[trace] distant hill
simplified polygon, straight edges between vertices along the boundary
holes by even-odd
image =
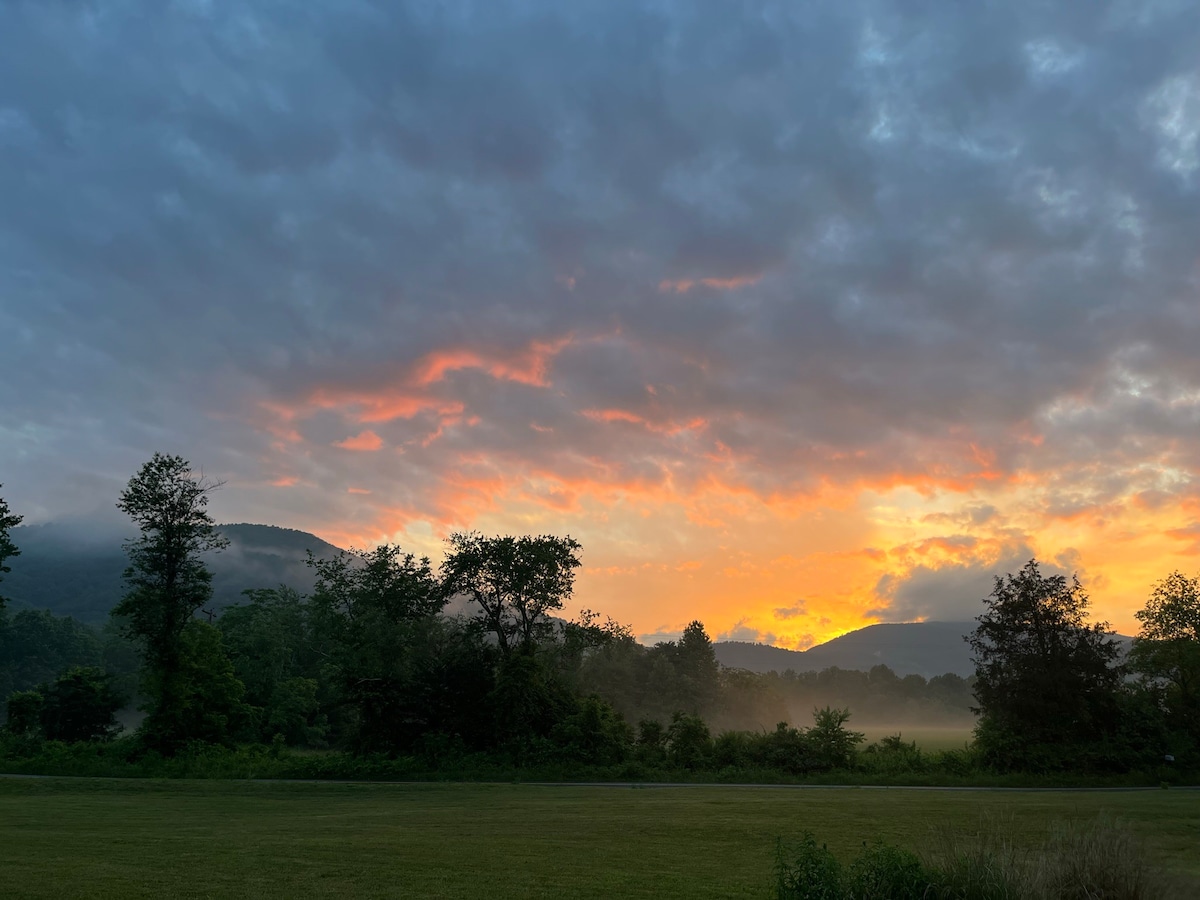
[[[719,642],[715,644],[716,657],[722,665],[758,672],[779,671],[818,671],[835,666],[842,669],[866,671],[878,664],[886,665],[899,675],[919,674],[927,678],[951,672],[966,677],[974,673],[970,649],[963,637],[976,628],[976,622],[970,621],[870,625],[804,651],[795,651],[767,645],[742,642]],[[1126,650],[1132,639],[1118,634],[1118,639]]]
[[[103,622],[122,595],[122,574],[128,562],[121,545],[134,532],[79,523],[51,524],[14,528],[11,535],[22,554],[9,561],[12,571],[5,576],[1,590],[15,609],[26,608],[44,609],[90,622]],[[247,588],[265,588],[286,584],[306,593],[313,586],[312,573],[305,564],[307,549],[322,558],[338,553],[338,548],[309,533],[266,525],[236,524],[218,526],[231,542],[227,549],[208,558],[214,577],[214,604],[220,607],[243,601],[240,593]]]
[[[794,651],[766,645],[738,642],[720,642],[716,644],[717,659],[724,665],[757,672],[794,670],[799,671],[817,671],[831,667],[865,671],[878,664],[885,664],[899,675],[918,674],[929,677],[950,672],[966,677],[974,672],[969,647],[962,637],[975,628],[975,622],[926,622],[906,624],[875,624],[849,633],[804,651]]]

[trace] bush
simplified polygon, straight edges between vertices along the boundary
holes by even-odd
[[[799,846],[789,848],[777,842],[775,897],[781,900],[1100,900],[1164,900],[1171,895],[1169,883],[1149,866],[1144,848],[1124,825],[1102,817],[1089,823],[1076,823],[1063,828],[1039,846],[1025,849],[1014,840],[1014,827],[986,820],[978,833],[967,837],[957,830],[943,830],[939,847],[923,859],[906,850],[880,843],[864,847],[855,860],[844,870],[827,847],[806,831]]]
[[[916,854],[893,846],[878,843],[869,847],[865,845],[862,852],[849,868],[846,879],[847,894],[854,900],[923,900],[933,887],[931,879]]]
[[[613,710],[611,706],[596,697],[590,697],[582,701],[578,711],[567,716],[552,728],[551,736],[565,758],[586,764],[599,765],[613,765],[624,761],[628,755],[633,741],[632,732],[621,715]]]
[[[41,734],[41,717],[45,699],[42,693],[36,690],[14,692],[7,700],[7,719],[5,727],[10,734],[20,737],[33,737]]]
[[[112,687],[110,676],[101,669],[92,667],[73,667],[62,674],[48,687],[43,688],[44,702],[41,712],[42,729],[47,739],[71,742],[111,739],[120,729],[115,714],[124,702]]]
[[[703,767],[711,755],[712,743],[708,726],[701,717],[675,712],[666,735],[667,757],[670,764],[675,767],[687,769],[694,769]]]
[[[865,739],[862,733],[850,731],[844,727],[851,715],[848,709],[825,708],[814,711],[814,726],[806,732],[806,736],[809,740],[813,754],[819,766],[828,769],[843,769],[852,767],[856,746]]]
[[[781,840],[777,843],[776,864],[776,897],[780,900],[841,900],[845,896],[841,866],[825,844],[818,845],[814,836],[806,831],[799,845],[787,849]]]

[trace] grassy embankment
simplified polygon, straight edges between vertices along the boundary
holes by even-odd
[[[1123,818],[1144,841],[1153,859],[1193,880],[1200,897],[1200,794],[1178,790],[1129,793],[1007,793],[894,790],[731,788],[607,788],[448,784],[408,785],[284,784],[237,782],[0,779],[0,896],[40,898],[233,897],[683,897],[766,897],[770,890],[775,839],[793,840],[809,829],[845,859],[875,838],[917,850],[942,826],[976,829],[983,814],[998,818],[1030,844],[1043,839],[1056,824],[1106,813]]]

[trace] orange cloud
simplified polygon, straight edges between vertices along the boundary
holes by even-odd
[[[333,445],[347,450],[372,452],[379,450],[383,445],[383,439],[373,431],[366,430],[355,436],[336,443]]]
[[[416,386],[425,387],[443,380],[449,372],[467,369],[481,369],[494,378],[541,387],[547,386],[546,374],[550,363],[571,341],[570,336],[548,341],[534,341],[517,353],[507,357],[498,354],[460,348],[434,351],[421,358],[412,368],[411,381]]]
[[[762,277],[762,273],[728,278],[715,278],[683,279],[674,280],[664,279],[658,284],[658,290],[663,293],[686,294],[698,285],[717,290],[734,290],[758,283]]]

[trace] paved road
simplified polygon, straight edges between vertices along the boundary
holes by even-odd
[[[516,786],[559,788],[577,787],[637,789],[677,789],[698,788],[786,790],[851,790],[1032,793],[1064,792],[1081,793],[1102,792],[1106,793],[1158,791],[1160,787],[1020,787],[897,785],[720,783],[672,782],[464,782],[442,781],[390,781],[311,779],[166,779],[185,781],[249,781],[268,784],[317,784],[397,786],[464,784],[484,786]],[[101,778],[86,776],[62,776],[0,773],[0,778],[7,779],[139,781],[146,779],[134,778]],[[1170,790],[1198,791],[1200,785],[1170,786]]]

